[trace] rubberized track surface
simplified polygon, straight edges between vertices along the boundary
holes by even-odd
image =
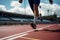
[[[38,24],[37,27],[38,31],[34,32],[34,30],[29,26],[31,25],[14,25],[4,26],[0,26],[0,40],[60,40],[60,31],[58,30],[58,32],[54,30],[57,30],[55,29],[60,29],[60,24]],[[48,30],[47,31],[47,29],[48,29]]]

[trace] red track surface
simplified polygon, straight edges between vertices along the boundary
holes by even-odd
[[[27,33],[27,35],[21,37],[17,37],[16,35],[17,38],[13,39],[14,40],[60,40],[60,32],[54,32],[48,31],[40,30],[36,32],[32,31]],[[2,39],[1,38],[5,38],[6,39],[3,39],[4,40],[6,40],[16,37],[14,36],[15,37],[7,38],[4,37],[6,37],[17,34],[31,30],[33,29],[29,26],[31,25],[10,25],[8,26],[0,26],[0,35],[0,40],[2,40]],[[57,24],[38,24],[37,27],[38,28],[49,26],[51,27],[43,28],[46,29],[52,30],[59,29],[60,29],[60,24],[56,25]],[[53,26],[51,26],[51,25],[52,25]]]

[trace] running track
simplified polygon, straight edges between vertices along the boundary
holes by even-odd
[[[60,32],[56,32],[46,31],[43,30],[46,29],[53,30],[60,29],[60,24],[39,24],[38,23],[37,28],[39,31],[35,32],[34,31],[30,26],[31,25],[10,25],[4,26],[0,26],[0,40],[60,40]]]

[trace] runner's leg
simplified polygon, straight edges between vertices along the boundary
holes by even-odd
[[[36,23],[36,20],[39,15],[38,8],[38,6],[40,2],[40,0],[35,1],[37,0],[29,0],[29,3],[32,10],[34,14],[34,23]]]

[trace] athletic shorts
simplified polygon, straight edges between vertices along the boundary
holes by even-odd
[[[28,0],[31,8],[33,11],[33,4],[39,5],[40,1],[41,0]]]

